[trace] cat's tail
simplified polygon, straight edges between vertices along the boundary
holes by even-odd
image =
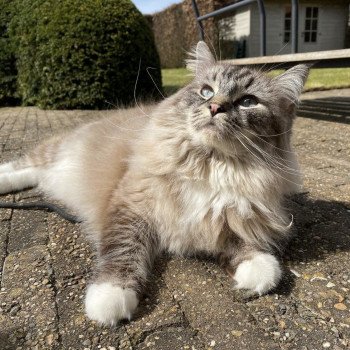
[[[4,194],[37,186],[39,181],[40,168],[33,165],[27,157],[25,157],[18,160],[1,164],[0,165],[0,194]]]

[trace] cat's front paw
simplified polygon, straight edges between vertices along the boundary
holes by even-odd
[[[280,265],[277,259],[273,255],[266,253],[256,253],[251,259],[243,261],[239,264],[233,277],[235,284],[235,289],[245,289],[253,293],[261,295],[266,293],[277,286],[281,278],[282,273]]]
[[[125,289],[107,282],[88,286],[85,302],[85,308],[87,316],[91,319],[106,325],[113,325],[124,319],[130,319],[138,304],[138,298],[135,291],[127,288]]]

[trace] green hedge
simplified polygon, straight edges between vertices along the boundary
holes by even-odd
[[[13,44],[9,35],[9,25],[11,21],[12,17],[12,13],[11,8],[13,2],[9,0],[0,0],[0,105],[14,104],[18,103],[18,97],[16,91],[16,83],[17,71],[15,63],[15,48]]]
[[[152,33],[144,17],[129,0],[15,0],[14,15],[11,26],[11,33],[16,43],[18,76],[18,91],[24,104],[32,104],[47,108],[105,108],[110,103],[116,105],[128,105],[134,102],[134,91],[140,60],[141,64],[136,93],[137,98],[150,98],[158,95],[155,86],[147,72],[147,67],[156,67],[150,72],[156,85],[161,87],[161,75],[158,55],[155,47]]]

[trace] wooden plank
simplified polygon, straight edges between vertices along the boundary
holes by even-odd
[[[281,55],[257,57],[237,59],[229,60],[224,61],[237,65],[251,65],[264,66],[268,67],[270,66],[277,65],[282,67],[286,66],[290,66],[299,63],[313,63],[317,67],[343,67],[350,66],[350,49],[343,49],[339,50],[320,51],[303,53]]]

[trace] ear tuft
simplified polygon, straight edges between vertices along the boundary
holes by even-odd
[[[214,64],[216,60],[215,59],[207,45],[204,41],[199,41],[196,46],[197,47],[193,48],[191,52],[188,53],[189,57],[186,61],[186,68],[196,75],[197,76],[202,69],[211,64]]]
[[[287,70],[287,71],[273,79],[277,86],[278,90],[282,92],[288,100],[294,104],[297,104],[300,96],[303,90],[304,85],[307,79],[311,65],[303,64],[299,64]]]

